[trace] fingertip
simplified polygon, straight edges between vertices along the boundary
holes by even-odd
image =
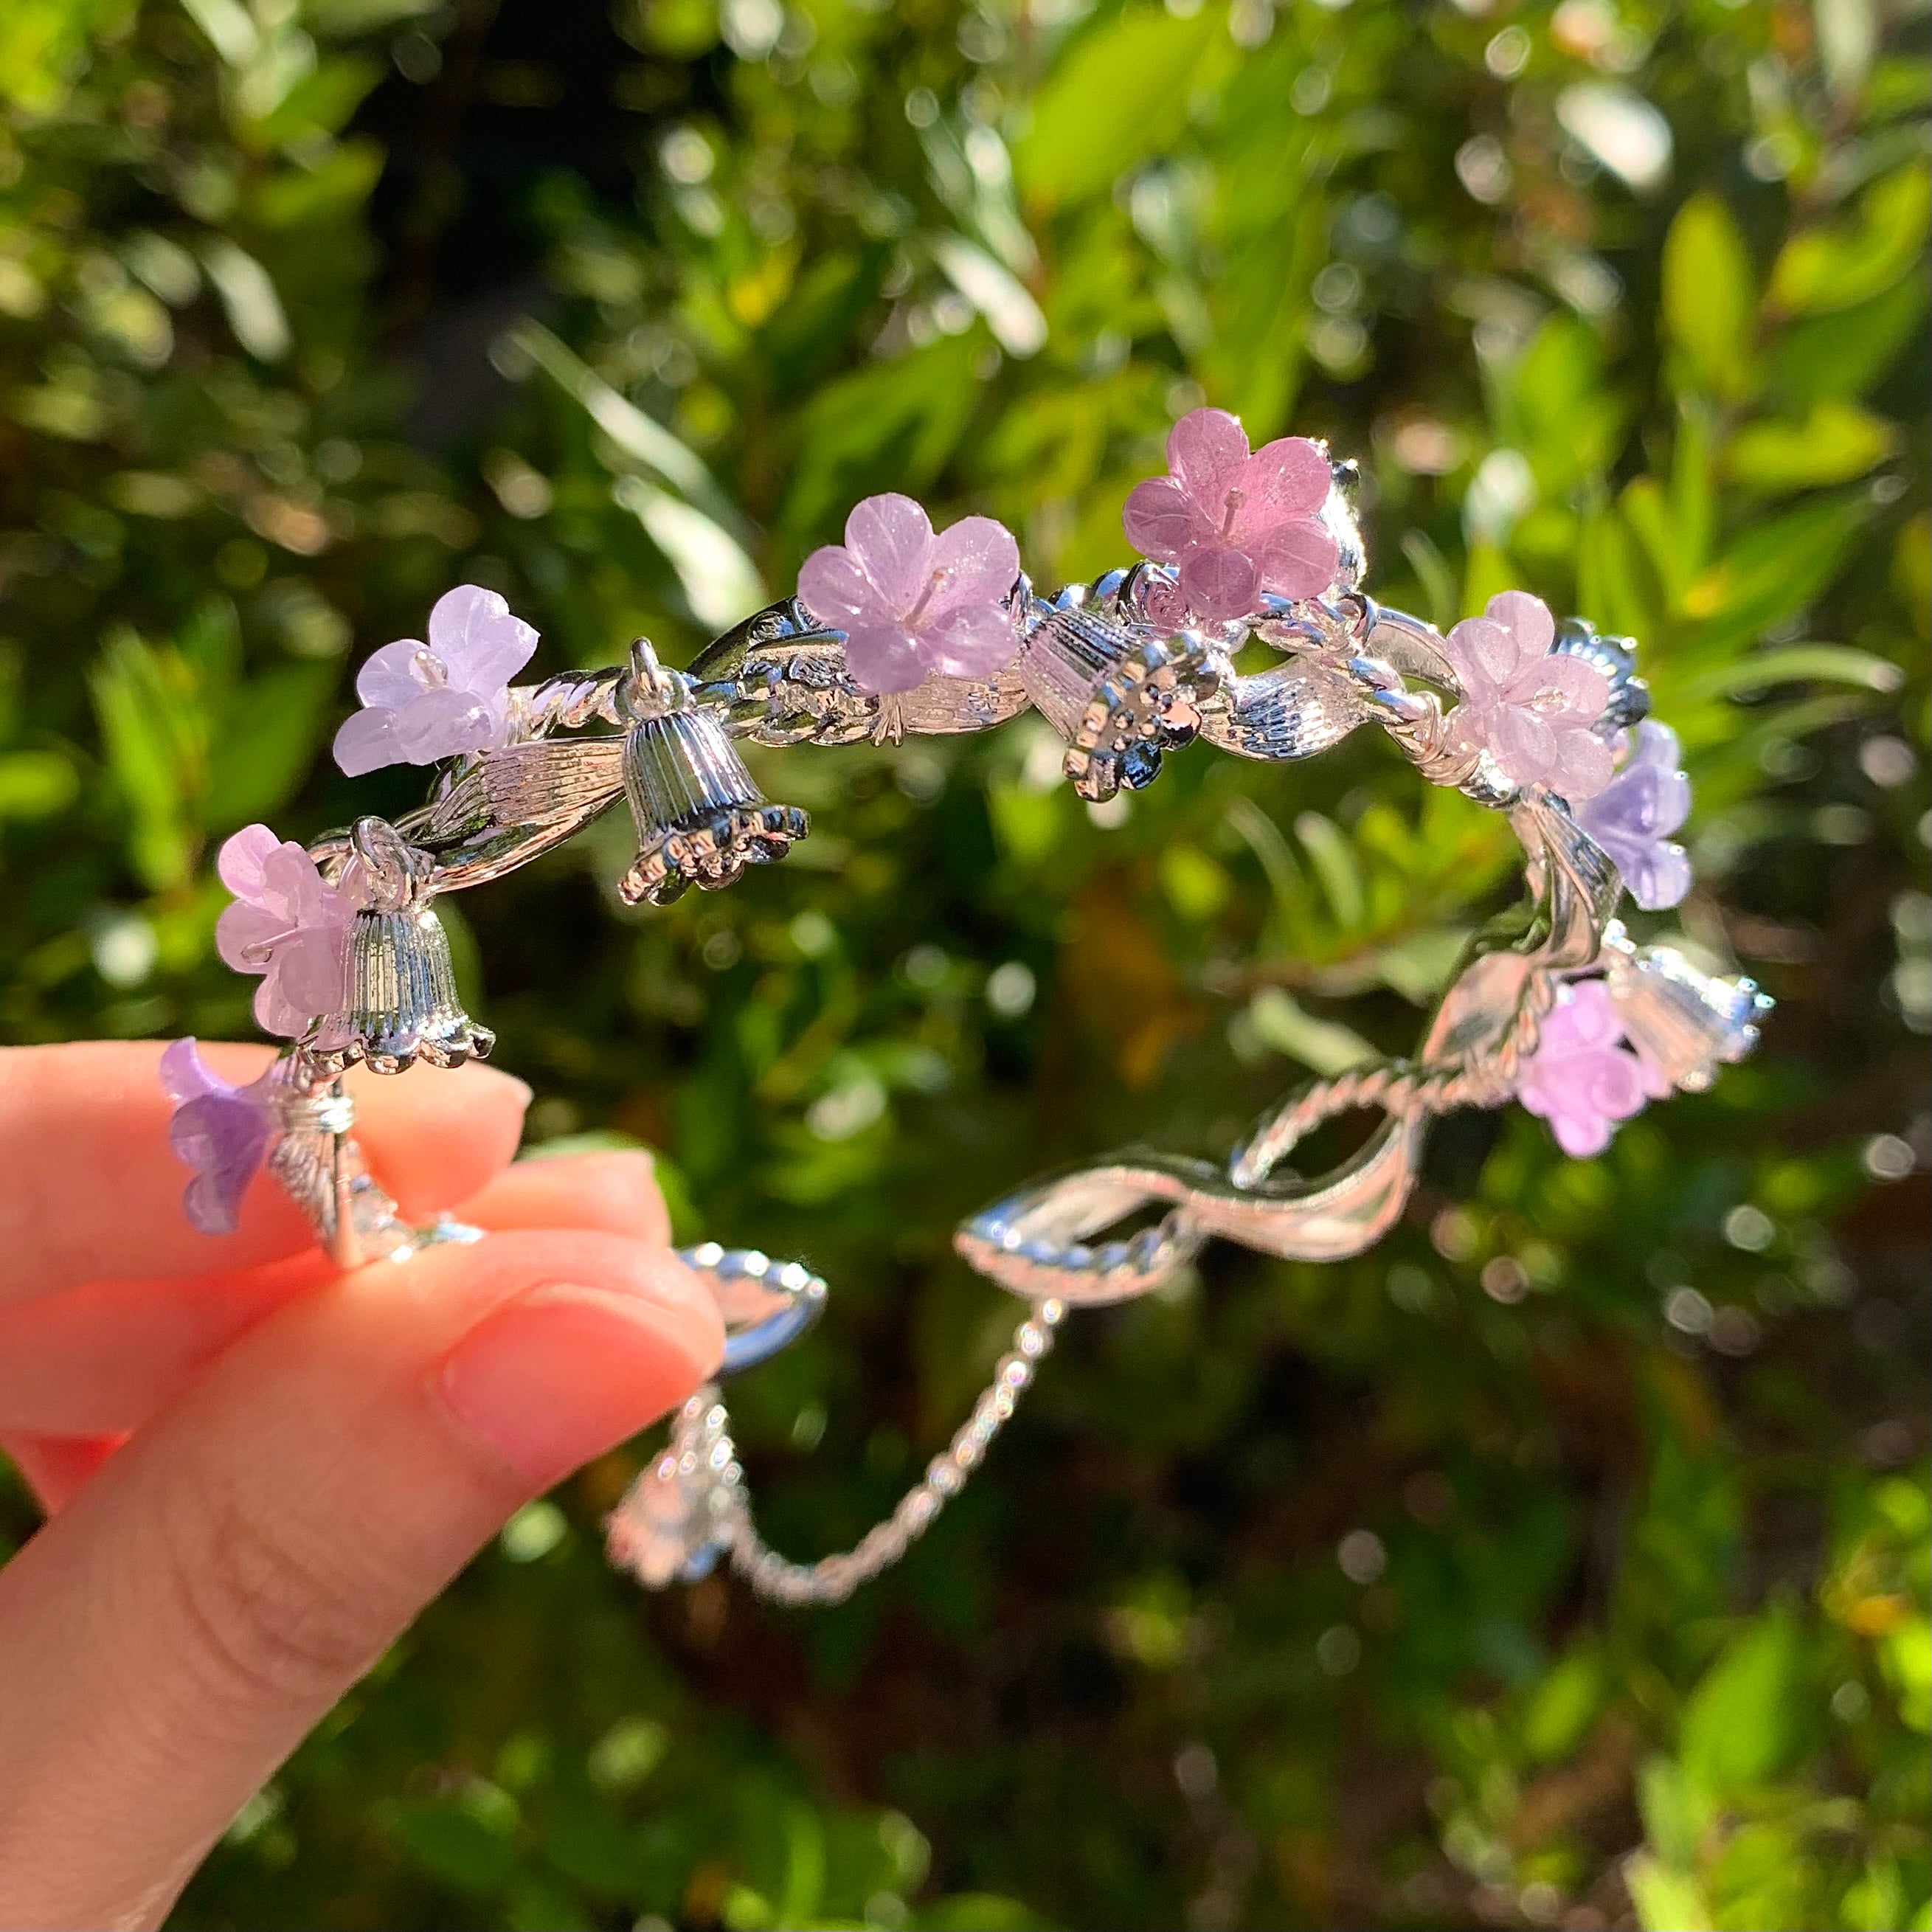
[[[418,1066],[400,1075],[373,1075],[361,1066],[352,1070],[346,1082],[356,1106],[356,1133],[372,1173],[395,1200],[405,1220],[424,1220],[475,1195],[510,1165],[515,1155],[532,1090],[511,1074],[472,1062],[453,1071]]]
[[[658,1248],[668,1246],[671,1235],[669,1215],[656,1177],[656,1161],[646,1149],[598,1150],[517,1160],[458,1208],[458,1218],[490,1231],[553,1227],[602,1230]]]
[[[722,1360],[724,1335],[716,1303],[704,1284],[665,1250],[649,1250],[612,1237],[582,1234],[564,1248],[547,1243],[539,1278],[494,1306],[436,1364],[428,1384],[445,1412],[487,1459],[509,1470],[522,1492],[535,1493],[645,1426],[689,1394]]]

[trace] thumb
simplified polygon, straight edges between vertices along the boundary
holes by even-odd
[[[683,1399],[720,1358],[722,1334],[709,1291],[670,1254],[615,1234],[581,1230],[508,1232],[362,1268],[280,1312],[238,1341],[175,1405],[135,1436],[0,1575],[0,1925],[56,1928],[154,1926],[244,1801],[519,1504]]]

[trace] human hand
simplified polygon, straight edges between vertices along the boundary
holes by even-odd
[[[152,1044],[96,1043],[0,1052],[0,1439],[46,1504],[50,1520],[0,1574],[0,1928],[153,1927],[242,1804],[515,1508],[680,1402],[719,1360],[723,1336],[711,1294],[669,1252],[668,1220],[646,1155],[602,1153],[512,1166],[529,1090],[492,1070],[362,1083],[356,1132],[372,1172],[412,1221],[446,1210],[488,1232],[484,1240],[340,1271],[270,1177],[256,1177],[233,1234],[211,1239],[188,1226]],[[208,1050],[224,1078],[251,1079],[267,1056],[243,1047]]]

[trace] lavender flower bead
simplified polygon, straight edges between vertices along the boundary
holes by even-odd
[[[314,1018],[339,1007],[346,990],[347,930],[355,909],[348,896],[324,880],[307,850],[293,842],[280,842],[270,828],[257,824],[235,834],[224,844],[217,863],[219,875],[236,901],[222,911],[216,926],[217,952],[235,971],[262,976],[254,1004],[256,1019],[265,1031],[298,1038]]]
[[[220,1078],[200,1058],[195,1040],[186,1037],[170,1044],[161,1057],[159,1074],[163,1088],[178,1103],[170,1120],[170,1142],[177,1157],[196,1170],[182,1196],[186,1218],[200,1233],[217,1234],[232,1232],[238,1224],[239,1204],[266,1152],[272,1125],[263,1090],[274,1076],[273,1070],[254,1082],[239,1088]]]
[[[1618,1124],[1641,1111],[1651,1095],[1651,1083],[1637,1055],[1625,1048],[1624,1030],[1606,988],[1599,980],[1568,986],[1543,1022],[1537,1049],[1524,1063],[1518,1076],[1517,1098],[1526,1109],[1547,1120],[1560,1148],[1574,1158],[1600,1154],[1608,1144]]]
[[[364,707],[346,719],[334,739],[334,754],[341,770],[352,777],[395,762],[428,765],[446,758],[501,746],[508,736],[508,682],[536,652],[539,634],[512,613],[502,596],[480,586],[464,584],[444,594],[431,610],[428,641],[398,640],[372,652],[357,676],[356,688]]]
[[[969,516],[936,536],[924,508],[906,496],[890,492],[865,499],[853,509],[845,525],[845,544],[822,547],[806,559],[797,579],[799,598],[816,622],[845,633],[848,666],[859,688],[878,695],[912,690],[931,676],[982,680],[993,677],[1016,658],[1022,640],[1006,601],[1020,573],[1018,546],[1011,533],[993,518]]]
[[[1691,806],[1690,781],[1678,767],[1680,749],[1676,734],[1669,727],[1648,719],[1636,727],[1626,761],[1604,790],[1575,808],[1577,823],[1612,860],[1637,906],[1653,911],[1675,907],[1684,898],[1693,881],[1692,869],[1682,847],[1670,841],[1669,836],[1684,824]]]
[[[1518,786],[1544,785],[1574,803],[1600,792],[1612,776],[1612,756],[1594,730],[1610,694],[1610,681],[1601,670],[1574,656],[1552,652],[1556,624],[1547,607],[1529,593],[1511,591],[1491,598],[1482,616],[1458,622],[1447,638],[1447,654],[1462,686],[1462,697],[1452,720],[1468,743],[1487,751],[1507,778]]]

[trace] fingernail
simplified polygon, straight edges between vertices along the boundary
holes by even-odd
[[[714,1363],[715,1343],[701,1310],[694,1305],[560,1283],[532,1290],[493,1313],[464,1336],[434,1375],[437,1394],[454,1418],[536,1493],[645,1426],[688,1394]]]

